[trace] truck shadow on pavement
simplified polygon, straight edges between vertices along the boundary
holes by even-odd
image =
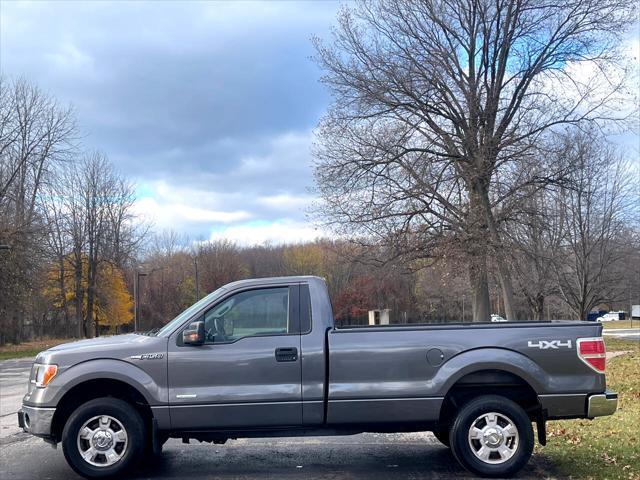
[[[282,478],[289,479],[407,479],[475,478],[461,468],[449,450],[437,443],[408,443],[404,442],[372,443],[341,442],[337,440],[273,439],[272,440],[232,441],[225,445],[183,445],[176,440],[170,440],[165,447],[163,455],[148,462],[132,473],[131,479],[153,478],[174,479],[182,478],[251,479]],[[534,456],[516,478],[526,479],[557,478],[543,458]]]

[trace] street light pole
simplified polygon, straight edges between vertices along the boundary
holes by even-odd
[[[134,272],[134,286],[133,284],[134,292],[134,332],[137,331],[138,323],[138,272]]]

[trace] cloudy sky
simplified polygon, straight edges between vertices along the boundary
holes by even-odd
[[[308,190],[313,186],[310,151],[312,130],[329,103],[328,93],[319,82],[320,72],[309,58],[312,54],[311,35],[327,37],[339,5],[333,2],[150,2],[1,2],[0,67],[4,75],[26,77],[62,101],[74,105],[86,148],[103,150],[120,170],[137,183],[137,210],[153,222],[157,230],[172,229],[198,239],[226,237],[243,243],[291,242],[313,238],[320,234],[306,219],[305,212],[313,199]]]
[[[116,1],[23,2],[0,0],[0,69],[4,75],[26,77],[65,103],[74,104],[86,148],[103,150],[118,168],[137,183],[137,211],[154,223],[156,230],[172,229],[193,239],[228,238],[244,244],[308,240],[320,235],[304,215],[314,198],[308,191],[313,185],[310,150],[313,130],[329,102],[328,92],[319,82],[320,71],[309,58],[313,53],[310,36],[328,37],[340,4],[330,1],[222,2]],[[639,56],[638,31],[630,33],[629,49],[637,64]],[[638,132],[618,139],[638,152]]]

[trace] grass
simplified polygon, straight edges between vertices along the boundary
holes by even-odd
[[[8,344],[0,347],[0,360],[29,357],[35,356],[40,352],[49,348],[60,344],[69,342],[75,339],[42,339],[22,343],[20,344]]]
[[[631,351],[640,352],[640,341],[631,341],[623,338],[610,336],[604,336],[606,347],[607,352],[620,351]],[[607,380],[610,381],[609,374],[609,364],[607,364]],[[640,370],[636,373],[640,376]]]
[[[631,352],[612,359],[607,363],[607,386],[619,394],[618,410],[613,416],[597,418],[593,420],[577,420],[548,422],[548,443],[546,447],[536,447],[538,453],[551,460],[560,474],[577,479],[613,479],[640,480],[640,343],[606,338],[607,351],[625,350]]]
[[[636,328],[640,328],[640,320],[623,320],[621,321],[602,322],[603,328],[608,330],[609,329],[623,329]]]

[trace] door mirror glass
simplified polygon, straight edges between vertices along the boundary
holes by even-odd
[[[188,328],[182,332],[183,338],[183,343],[186,345],[202,345],[205,340],[205,327],[203,321],[198,321],[190,324]]]

